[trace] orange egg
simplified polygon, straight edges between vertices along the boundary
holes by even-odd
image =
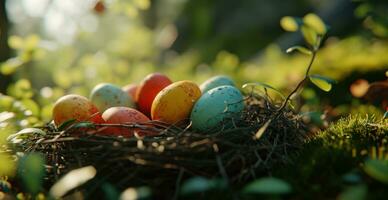
[[[201,96],[201,91],[199,87],[194,82],[190,81],[178,81],[168,86],[158,93],[152,105],[151,115],[153,120],[157,120],[165,122],[171,124],[177,123],[189,118],[192,109],[195,103]]]
[[[172,83],[172,81],[166,76],[162,74],[158,73],[154,73],[145,77],[145,78],[141,83],[138,88],[136,95],[136,99],[139,110],[143,113],[148,116],[150,116],[150,114],[152,103],[156,95],[164,88]]]
[[[136,94],[138,87],[138,85],[136,84],[130,84],[125,86],[121,89],[124,90],[135,102],[136,100]]]
[[[102,114],[102,118],[109,124],[125,124],[142,123],[150,121],[150,119],[142,113],[135,109],[126,107],[112,107],[108,109]],[[138,132],[140,136],[141,135],[145,135],[147,133],[144,131],[142,131],[137,128],[115,127],[109,127],[103,132],[106,134],[120,135],[124,136],[129,137],[134,135],[134,132]]]
[[[97,123],[102,123],[103,121],[99,112],[96,106],[90,101],[85,97],[76,94],[67,95],[62,97],[58,99],[54,105],[53,112],[53,116],[55,125],[58,126],[64,122],[69,120],[74,119],[78,121],[89,121]]]

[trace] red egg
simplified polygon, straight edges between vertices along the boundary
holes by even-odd
[[[159,92],[167,86],[171,84],[172,82],[168,77],[162,74],[158,73],[154,73],[145,77],[145,78],[141,83],[138,88],[136,94],[136,99],[139,110],[143,113],[148,116],[150,116],[151,108],[154,99]]]
[[[102,114],[102,118],[109,124],[125,124],[142,123],[150,121],[150,119],[142,113],[135,109],[126,107],[112,107],[108,109]],[[117,127],[108,127],[104,132],[105,134],[120,135],[127,137],[133,136],[135,132],[138,132],[140,136],[141,135],[146,135],[146,132],[141,130],[137,128]]]
[[[97,123],[102,123],[104,122],[96,106],[90,101],[85,97],[78,95],[73,94],[67,95],[62,97],[58,99],[54,105],[53,112],[53,116],[55,125],[58,126],[64,122],[69,120],[74,119],[78,121],[89,121]]]
[[[121,89],[123,90],[131,97],[133,101],[136,101],[136,94],[138,87],[138,85],[136,84],[130,84],[125,86]]]

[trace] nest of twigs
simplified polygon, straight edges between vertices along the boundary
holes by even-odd
[[[45,128],[48,134],[31,138],[18,149],[25,152],[41,152],[46,156],[48,185],[52,183],[71,170],[81,167],[91,165],[97,169],[97,176],[94,181],[95,185],[89,187],[88,194],[94,194],[98,189],[98,184],[109,182],[121,190],[128,187],[147,186],[151,187],[154,195],[163,198],[171,198],[185,179],[196,176],[211,178],[218,177],[223,178],[231,185],[241,185],[264,174],[271,173],[271,167],[285,165],[290,162],[290,154],[295,152],[300,148],[303,141],[306,136],[307,130],[301,119],[290,110],[284,109],[273,118],[279,107],[267,101],[250,95],[246,100],[246,107],[243,113],[242,120],[234,123],[234,127],[213,132],[199,133],[192,131],[188,123],[184,126],[168,125],[158,122],[152,122],[153,128],[146,124],[139,124],[117,125],[107,124],[96,127],[111,126],[119,126],[129,128],[138,128],[157,133],[157,136],[127,138],[114,136],[105,136],[91,133],[82,129],[71,128],[58,132],[49,125]],[[269,119],[273,119],[260,138],[255,137],[258,131]]]

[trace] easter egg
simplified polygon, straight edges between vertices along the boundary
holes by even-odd
[[[153,120],[157,120],[172,124],[176,123],[185,119],[188,119],[195,102],[200,98],[201,92],[198,86],[194,82],[188,81],[178,81],[168,86],[158,93],[152,105],[151,114]]]
[[[53,109],[53,119],[56,126],[58,126],[65,122],[69,120],[74,119],[78,121],[89,121],[97,123],[102,123],[103,121],[97,107],[93,105],[91,101],[90,101],[85,97],[79,95],[71,94],[72,95],[67,95],[60,98],[55,102]]]
[[[123,106],[128,107],[132,107],[134,106],[133,101],[130,96],[119,87],[115,85],[107,83],[103,83],[95,86],[91,92],[90,97],[91,101],[95,104],[100,111],[103,112],[107,109],[111,107]]]
[[[236,88],[228,85],[229,86],[220,86],[212,89],[203,94],[200,98],[195,104],[191,113],[192,128],[202,132],[208,130],[208,131],[215,130],[219,129],[223,127],[226,128],[230,127],[233,121],[239,119],[242,111],[244,107],[243,96],[240,91]]]
[[[201,90],[203,94],[204,93],[214,88],[225,85],[235,86],[235,84],[233,80],[229,77],[228,76],[218,75],[220,76],[215,76],[207,80],[199,86]]]
[[[145,78],[141,83],[138,88],[136,95],[136,99],[138,107],[140,111],[148,116],[150,116],[151,107],[154,100],[154,99],[159,92],[167,86],[171,84],[172,82],[168,77],[162,74],[158,73],[154,73],[145,77]]]
[[[122,124],[139,123],[146,122],[150,121],[150,119],[142,113],[135,109],[126,107],[112,107],[108,109],[102,114],[102,118],[109,124]],[[137,128],[115,127],[108,127],[104,132],[104,133],[108,134],[127,136],[125,137],[133,136],[135,131],[136,131],[141,135],[145,133],[143,132]]]
[[[138,85],[136,84],[130,84],[125,86],[121,89],[125,92],[130,96],[133,101],[136,101],[136,92],[138,88]]]

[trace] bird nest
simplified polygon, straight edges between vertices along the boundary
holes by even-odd
[[[59,132],[51,124],[43,128],[48,134],[34,136],[16,147],[14,151],[25,152],[40,152],[46,157],[47,179],[47,185],[51,185],[70,170],[91,165],[97,170],[97,174],[92,183],[80,187],[89,187],[83,191],[91,195],[98,195],[99,185],[107,182],[114,185],[117,189],[122,190],[128,187],[149,186],[154,194],[159,197],[171,198],[178,190],[182,182],[190,177],[199,176],[207,178],[222,178],[232,185],[241,185],[257,177],[270,173],[273,167],[285,165],[291,162],[289,154],[297,152],[306,136],[307,129],[299,117],[289,110],[285,109],[277,113],[278,107],[269,101],[255,96],[250,96],[245,99],[246,106],[242,114],[242,120],[233,122],[233,127],[223,128],[205,133],[199,133],[192,130],[189,123],[178,125],[169,125],[154,121],[142,124],[103,124],[95,125],[93,129],[80,126],[71,126]],[[142,137],[138,136],[127,138],[118,136],[100,135],[95,133],[98,129],[109,126],[117,126],[154,133],[156,135]],[[264,125],[266,129],[262,129]]]

